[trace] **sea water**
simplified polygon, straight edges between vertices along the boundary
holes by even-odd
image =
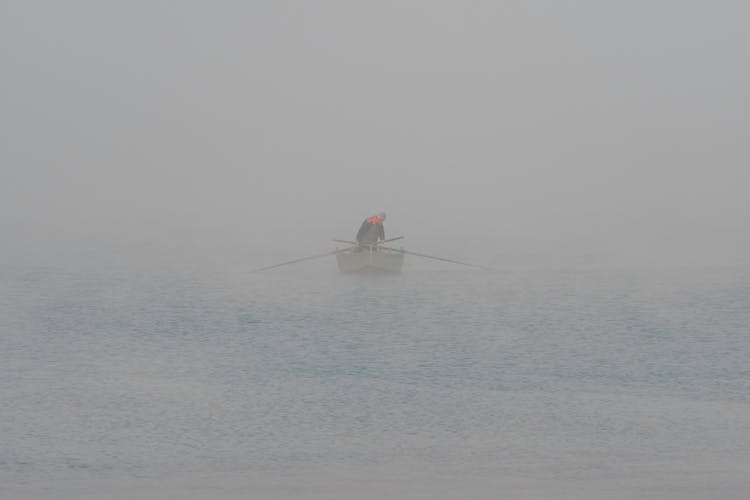
[[[599,269],[478,271],[440,267],[404,269],[402,276],[340,276],[329,264],[259,273],[161,273],[70,271],[51,269],[6,270],[0,274],[0,498],[739,498],[750,498],[750,271],[733,269]]]

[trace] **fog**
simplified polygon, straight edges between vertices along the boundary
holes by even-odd
[[[0,258],[4,266],[230,267],[245,270],[333,248],[330,238],[351,238],[367,215],[385,210],[387,237],[405,235],[405,248],[502,267],[529,266],[750,265],[750,151],[749,6],[743,2],[633,1],[381,2],[38,2],[5,0],[0,5]]]

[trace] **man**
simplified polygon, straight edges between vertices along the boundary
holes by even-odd
[[[362,245],[375,249],[375,244],[384,244],[385,236],[383,224],[386,217],[385,213],[381,212],[366,219],[362,224],[355,238],[356,246],[358,248]]]

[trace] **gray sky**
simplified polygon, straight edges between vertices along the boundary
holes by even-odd
[[[750,8],[746,2],[634,1],[462,2],[419,1],[233,2],[0,1],[0,257],[5,265],[215,265],[218,261],[251,267],[331,248],[327,239],[352,237],[362,219],[379,210],[388,211],[387,235],[404,234],[409,248],[500,265],[750,265],[750,65],[748,60]]]

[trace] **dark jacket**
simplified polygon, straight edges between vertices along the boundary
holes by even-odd
[[[385,240],[384,227],[382,223],[373,223],[366,219],[362,224],[355,238],[359,243],[375,243],[379,240]]]

